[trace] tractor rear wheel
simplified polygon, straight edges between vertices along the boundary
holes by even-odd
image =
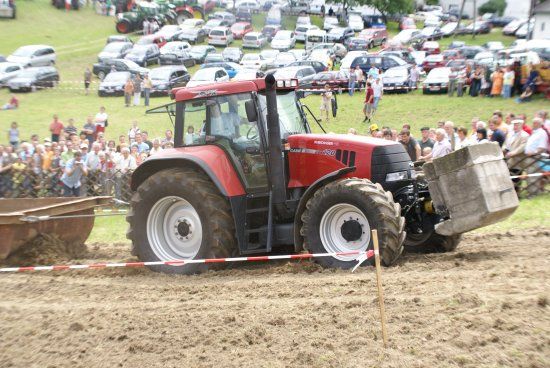
[[[122,19],[116,23],[116,29],[118,33],[125,34],[130,33],[132,29],[131,30],[131,25],[129,21],[125,19]]]
[[[382,263],[387,266],[393,264],[403,251],[403,243],[405,238],[404,225],[404,219],[401,215],[400,205],[394,202],[392,194],[384,191],[382,187],[365,179],[351,178],[330,183],[318,190],[308,202],[302,217],[303,224],[301,233],[304,238],[304,245],[308,251],[315,253],[325,253],[357,251],[365,251],[373,248],[371,229],[377,229],[378,233]],[[349,269],[355,266],[357,255],[315,258],[317,262],[326,267]]]
[[[178,11],[176,18],[176,22],[178,25],[183,23],[186,19],[193,19],[193,14],[187,11],[180,11],[179,13]]]
[[[432,233],[419,235],[409,234],[405,240],[405,248],[407,252],[418,253],[434,253],[441,252],[439,253],[454,251],[460,243],[462,236],[462,234],[450,236],[439,235],[434,230]]]
[[[127,217],[129,228],[127,236],[133,243],[132,253],[143,261],[161,261],[185,259],[223,258],[231,255],[236,246],[234,223],[229,203],[219,192],[217,188],[205,174],[188,168],[177,168],[164,170],[154,174],[142,183],[132,197],[130,210]],[[181,266],[154,266],[150,268],[158,272],[188,274],[198,273],[207,270],[206,264],[188,264]]]

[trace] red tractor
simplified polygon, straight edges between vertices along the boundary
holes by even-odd
[[[139,167],[132,176],[131,187],[134,192],[128,217],[129,229],[127,236],[133,242],[133,254],[146,261],[209,258],[268,253],[285,246],[293,246],[296,253],[305,250],[315,253],[357,251],[364,251],[372,247],[371,229],[378,229],[383,264],[391,265],[398,259],[405,246],[448,251],[456,247],[465,228],[460,226],[437,233],[435,227],[453,216],[451,209],[440,205],[432,205],[430,191],[442,192],[430,183],[414,178],[415,170],[402,144],[378,139],[350,135],[312,134],[305,112],[308,108],[296,98],[297,80],[277,81],[270,75],[263,79],[229,82],[172,90],[173,103],[162,107],[175,121],[174,148],[152,156]],[[356,264],[356,256],[321,257],[316,261],[327,267],[350,268]],[[205,265],[189,264],[182,267],[168,266],[152,267],[157,271],[177,273],[196,273],[204,270]],[[477,219],[474,227],[483,226],[488,221]],[[186,133],[191,125],[199,134]]]

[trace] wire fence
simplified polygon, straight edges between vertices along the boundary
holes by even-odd
[[[64,195],[63,184],[61,180],[63,169],[38,170],[31,168],[17,170],[13,168],[0,174],[0,198],[25,198],[60,197]],[[88,176],[81,178],[80,196],[112,196],[119,200],[128,202],[132,194],[130,187],[131,170],[123,171],[116,169],[109,169],[105,171],[89,171]],[[511,176],[541,174],[550,171],[550,160],[547,155],[537,156],[528,156],[522,155],[506,160]],[[529,176],[528,177],[512,179],[519,197],[524,198],[550,192],[549,176]]]

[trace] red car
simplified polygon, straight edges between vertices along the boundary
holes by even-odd
[[[319,89],[323,89],[327,83],[332,89],[347,88],[349,81],[349,76],[347,72],[341,71],[327,71],[325,72],[321,72],[316,74],[310,78],[306,77],[303,81],[304,88]]]
[[[438,42],[436,41],[426,41],[422,46],[422,47],[421,51],[425,51],[427,55],[437,54],[441,53],[440,46]]]
[[[234,39],[241,39],[248,33],[253,31],[252,25],[250,23],[246,22],[238,22],[234,24],[230,27]]]
[[[425,72],[427,73],[431,70],[435,68],[444,67],[447,63],[442,54],[431,54],[433,55],[428,55],[424,60],[422,66]]]

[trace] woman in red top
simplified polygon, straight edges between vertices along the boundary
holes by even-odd
[[[372,110],[373,109],[374,93],[370,82],[367,82],[366,87],[366,94],[364,106],[363,111],[365,117],[363,121],[364,122],[370,121]]]

